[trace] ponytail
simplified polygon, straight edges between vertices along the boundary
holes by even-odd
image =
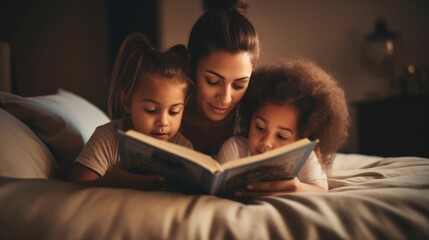
[[[202,3],[204,12],[205,11],[207,11],[211,9],[227,9],[231,11],[235,11],[239,13],[244,15],[247,11],[250,6],[249,0],[203,0]]]
[[[157,75],[171,79],[175,78],[180,81],[186,84],[186,93],[188,93],[190,88],[188,87],[190,81],[187,76],[189,65],[188,54],[185,46],[181,45],[177,45],[165,52],[158,51],[154,49],[145,36],[141,33],[130,33],[124,40],[119,49],[118,54],[115,60],[111,78],[111,83],[109,93],[108,105],[109,115],[112,120],[123,118],[126,114],[121,102],[121,91],[129,98],[138,81],[150,76],[151,75]]]

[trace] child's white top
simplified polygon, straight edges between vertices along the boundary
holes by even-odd
[[[96,128],[94,132],[75,161],[76,162],[81,164],[96,172],[101,176],[102,176],[114,165],[120,161],[120,157],[118,149],[118,140],[117,134],[118,130],[126,131],[128,128],[125,120],[119,119],[121,120],[115,120]],[[191,142],[179,133],[178,137],[174,137],[172,142],[186,147],[193,148]]]
[[[220,163],[224,163],[232,160],[246,157],[250,155],[248,144],[248,140],[244,137],[240,136],[233,136],[226,141],[221,147],[217,157],[217,159]],[[322,169],[317,157],[313,151],[297,176],[300,181],[306,183],[311,183],[317,180],[326,180],[326,175]]]

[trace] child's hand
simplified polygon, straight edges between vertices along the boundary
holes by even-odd
[[[292,179],[274,181],[254,183],[248,184],[245,190],[237,191],[235,192],[235,196],[238,200],[243,201],[247,201],[254,198],[261,196],[273,196],[282,194],[286,193],[297,192],[325,191],[328,191],[327,181],[323,180],[317,181],[312,184],[303,183],[296,177]]]
[[[131,188],[148,191],[151,190],[162,190],[166,188],[164,179],[162,176],[154,175],[146,175],[135,174],[127,171],[123,169],[118,165],[113,166],[105,175],[101,177],[101,176],[92,170],[80,164],[76,164],[72,171],[69,181],[81,184],[86,186],[103,187],[114,187]]]
[[[119,167],[114,167],[104,175],[102,179],[108,185],[114,187],[119,187],[132,188],[146,191],[157,190],[162,190],[167,188],[165,182],[164,177],[157,175],[144,175],[132,173],[123,169]]]

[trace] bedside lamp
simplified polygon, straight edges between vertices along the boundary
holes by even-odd
[[[364,38],[362,52],[362,61],[369,71],[374,75],[378,77],[388,78],[393,81],[396,73],[396,69],[398,64],[401,57],[401,49],[400,36],[396,33],[389,30],[386,21],[382,17],[378,17],[375,23],[375,27],[374,31],[367,34]]]

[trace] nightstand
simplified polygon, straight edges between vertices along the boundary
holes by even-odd
[[[412,156],[429,157],[429,95],[420,95],[416,96],[397,96],[385,99],[373,100],[354,103],[357,110],[359,145],[360,153],[370,155],[375,155],[388,157],[403,156]]]

